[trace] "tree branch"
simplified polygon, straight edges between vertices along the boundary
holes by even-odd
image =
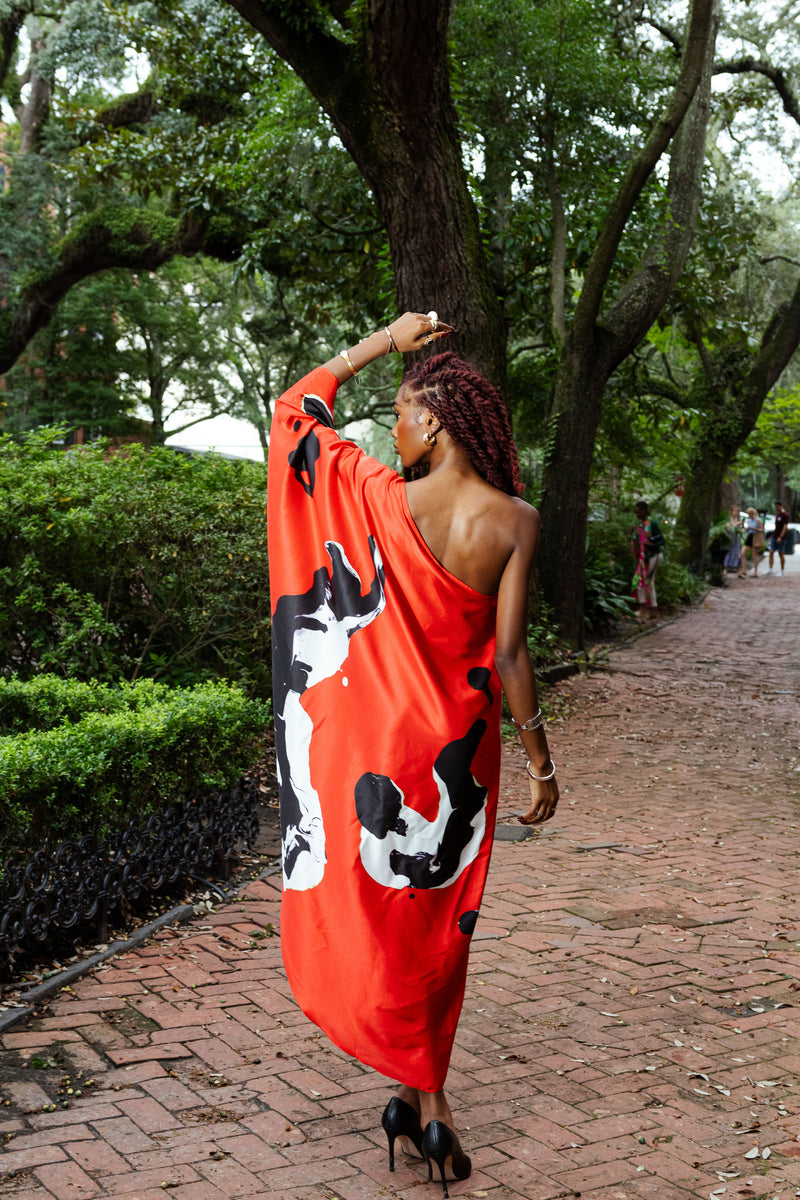
[[[704,30],[705,42],[700,81],[672,144],[665,210],[658,230],[636,270],[614,300],[597,320],[607,336],[607,348],[611,364],[617,366],[643,337],[665,303],[682,271],[694,233],[700,201],[710,102],[710,84],[718,17],[718,3],[711,0],[709,24]]]
[[[742,384],[742,392],[746,410],[757,403],[753,424],[757,418],[766,395],[776,383],[800,344],[800,277],[792,298],[777,310],[765,333],[758,353]]]
[[[33,335],[48,322],[58,303],[75,283],[103,269],[125,267],[141,270],[154,270],[176,254],[193,254],[205,246],[209,233],[209,224],[190,217],[179,219],[124,205],[110,205],[79,223],[57,250],[55,267],[26,284],[15,307],[0,310],[0,374],[10,369]]]
[[[666,379],[653,377],[648,374],[643,381],[643,393],[667,399],[682,409],[685,407],[685,393],[679,389],[670,381]]]
[[[713,52],[717,21],[717,6],[714,0],[693,0],[685,50],[680,75],[666,109],[653,127],[638,156],[631,164],[612,204],[585,275],[584,284],[576,309],[573,327],[576,336],[591,336],[600,308],[605,287],[624,231],[642,191],[667,147],[681,125],[699,85],[709,59],[709,41]]]
[[[121,96],[95,114],[95,121],[106,128],[112,129],[147,123],[156,114],[157,106],[154,90],[147,87],[137,92]]]
[[[348,67],[351,52],[345,44],[329,35],[324,29],[314,5],[306,0],[294,0],[290,3],[283,3],[278,0],[226,0],[230,5],[249,23],[298,74],[321,105],[328,110],[336,96],[343,98],[350,82]],[[343,5],[331,5],[331,10],[335,17]]]
[[[672,29],[657,20],[650,18],[645,18],[643,23],[657,31],[672,47],[675,51],[676,57],[680,58],[683,48],[680,38]]]
[[[795,267],[800,267],[800,262],[785,255],[780,254],[776,254],[760,258],[759,261],[763,266],[775,261],[781,261],[786,262]]]
[[[735,74],[752,73],[761,74],[771,82],[781,99],[784,111],[800,126],[800,102],[784,72],[770,63],[763,60],[746,57],[739,60],[716,65],[713,73],[717,75],[725,73]]]

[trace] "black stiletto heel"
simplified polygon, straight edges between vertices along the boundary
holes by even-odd
[[[426,1125],[422,1137],[422,1151],[428,1162],[428,1181],[433,1179],[433,1161],[437,1164],[441,1177],[444,1200],[448,1200],[449,1194],[447,1187],[446,1169],[448,1165],[453,1176],[457,1181],[468,1178],[471,1172],[471,1160],[463,1151],[455,1134],[446,1124],[437,1120],[432,1120]]]
[[[394,1172],[394,1146],[396,1138],[404,1138],[409,1140],[415,1147],[420,1158],[424,1158],[422,1144],[423,1136],[419,1117],[413,1107],[398,1097],[393,1097],[386,1106],[382,1116],[382,1127],[386,1133],[389,1145],[389,1170]]]

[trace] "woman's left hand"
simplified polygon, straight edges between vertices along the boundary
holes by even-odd
[[[539,824],[551,818],[555,813],[559,798],[559,789],[555,778],[544,781],[530,779],[531,806],[527,813],[518,818],[521,823],[527,825]]]

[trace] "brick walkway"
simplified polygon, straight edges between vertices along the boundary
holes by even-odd
[[[609,1200],[800,1196],[800,904],[798,900],[800,573],[780,579],[737,581],[696,610],[613,653],[607,671],[564,683],[551,741],[567,791],[555,821],[527,842],[497,841],[448,1088],[475,1171],[468,1181],[451,1185],[452,1197]],[[422,1167],[402,1161],[390,1177],[378,1119],[389,1092],[387,1082],[336,1050],[294,1007],[279,964],[277,880],[251,885],[242,900],[123,955],[61,992],[45,1014],[5,1034],[0,1193],[12,1200],[75,1200],[108,1196],[136,1200],[231,1200],[254,1197],[299,1200],[435,1197]],[[521,807],[522,761],[516,747],[508,750],[501,798],[507,819]]]

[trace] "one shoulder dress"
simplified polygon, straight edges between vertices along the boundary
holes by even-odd
[[[394,1079],[429,1092],[443,1087],[464,995],[469,947],[485,883],[496,815],[500,754],[500,683],[494,666],[496,599],[479,593],[447,571],[432,554],[411,518],[403,478],[333,431],[333,405],[338,382],[327,369],[318,367],[276,402],[269,447],[268,519],[273,637],[274,720],[279,777],[284,888],[281,915],[282,954],[291,988],[302,1010],[345,1052]]]

